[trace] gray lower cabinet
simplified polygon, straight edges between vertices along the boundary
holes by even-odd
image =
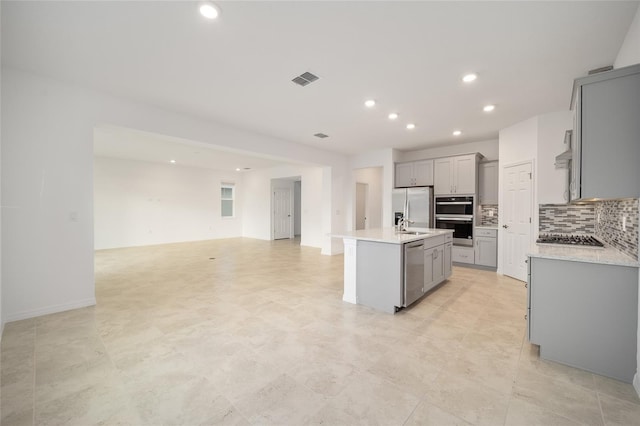
[[[445,279],[445,264],[444,245],[438,245],[440,246],[424,250],[424,256],[425,260],[424,264],[425,278],[424,287],[423,291],[426,292],[430,290]]]
[[[540,357],[631,383],[636,370],[637,331],[638,319],[638,268],[621,266],[529,257],[528,299],[528,336],[531,343],[540,345]]]
[[[497,267],[497,229],[491,229],[475,228],[475,235],[474,260],[476,265],[484,266],[493,268]]]

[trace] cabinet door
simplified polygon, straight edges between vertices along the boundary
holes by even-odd
[[[413,163],[414,178],[414,182],[416,186],[429,186],[433,185],[434,181],[433,160],[421,160]]]
[[[408,187],[413,186],[413,163],[397,163],[395,166],[395,188]]]
[[[439,195],[453,194],[452,175],[452,158],[444,158],[434,160],[434,194]]]
[[[445,278],[445,270],[444,266],[445,262],[444,249],[444,245],[442,245],[434,248],[435,251],[434,256],[433,270],[434,286],[442,282]]]
[[[476,194],[476,155],[468,155],[466,156],[454,157],[454,163],[453,174],[454,178],[453,183],[453,193],[460,194]]]
[[[496,238],[484,237],[476,237],[475,254],[475,264],[478,265],[490,267],[497,267],[497,242]]]
[[[478,177],[479,175],[479,199],[480,205],[498,204],[498,175],[499,171],[498,166],[498,162],[488,162],[479,164]]]
[[[583,85],[581,93],[581,152],[580,197],[585,198],[640,198],[640,169],[637,164],[640,159],[640,73]]]
[[[434,274],[434,267],[436,252],[437,247],[425,250],[424,251],[424,292],[428,291],[436,285]]]
[[[446,243],[444,246],[444,279],[448,279],[451,276],[452,272],[452,243]]]

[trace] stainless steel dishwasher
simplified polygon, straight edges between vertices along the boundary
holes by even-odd
[[[404,302],[403,306],[406,307],[410,305],[423,295],[424,279],[424,240],[404,244]]]

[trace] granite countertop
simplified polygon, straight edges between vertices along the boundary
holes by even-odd
[[[581,248],[570,246],[565,246],[541,244],[536,244],[532,250],[528,254],[529,256],[542,258],[562,260],[592,263],[606,264],[635,267],[640,267],[640,262],[625,254],[615,248],[608,245],[601,249],[595,248]]]
[[[331,236],[335,238],[342,238],[385,243],[398,244],[421,240],[453,233],[453,230],[435,229],[431,228],[425,231],[423,230],[419,232],[427,232],[421,235],[404,234],[395,232],[395,228],[390,227],[388,228],[378,228],[346,232],[339,234],[332,234]]]

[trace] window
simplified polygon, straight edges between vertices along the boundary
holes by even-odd
[[[224,219],[225,217],[230,218],[234,216],[234,198],[235,194],[234,188],[234,184],[226,183],[221,183],[221,215]]]

